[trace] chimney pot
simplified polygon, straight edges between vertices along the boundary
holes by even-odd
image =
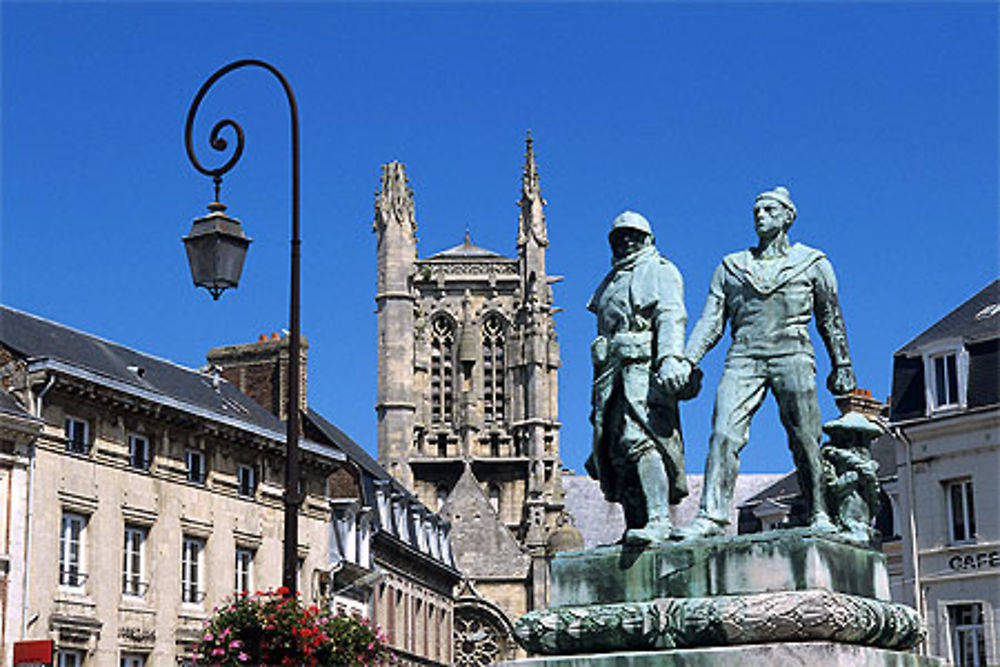
[[[263,334],[260,334],[258,338],[258,342],[265,342],[267,339],[267,335],[262,333]]]
[[[275,341],[280,340],[280,335],[276,332],[272,332],[271,336],[271,340]]]

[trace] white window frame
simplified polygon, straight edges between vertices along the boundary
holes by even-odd
[[[947,510],[948,535],[950,544],[961,544],[974,543],[976,539],[975,488],[972,478],[962,478],[944,481]],[[957,525],[955,520],[956,512],[960,513],[964,534],[960,536],[957,530]],[[954,489],[958,489],[960,506],[956,508],[954,494]]]
[[[371,512],[366,508],[359,513],[358,526],[358,556],[357,563],[363,567],[371,568],[371,534],[372,530],[371,521]]]
[[[926,411],[927,416],[937,413],[953,411],[963,409],[967,406],[967,395],[969,364],[969,355],[961,341],[957,339],[949,339],[935,342],[933,346],[923,350],[922,355],[924,366],[924,376]],[[940,361],[946,364],[946,359],[953,355],[955,359],[955,373],[956,385],[954,395],[940,396],[937,385],[936,364]],[[947,385],[947,375],[945,366],[945,381]]]
[[[954,667],[985,667],[987,663],[986,647],[984,605],[979,602],[967,602],[963,603],[947,604],[948,614],[949,635],[951,643],[951,655]],[[960,608],[970,609],[974,613],[978,610],[978,623],[957,624],[952,621]],[[963,662],[960,658],[963,645],[962,640],[971,633],[972,643],[972,662]],[[984,651],[980,653],[981,643]]]
[[[131,432],[128,436],[129,458],[129,468],[137,470],[148,470],[151,463],[151,442],[149,437],[145,435]],[[143,443],[143,457],[139,466],[135,465],[136,461],[136,447],[139,442]]]
[[[503,495],[501,485],[497,483],[490,483],[487,490],[488,494],[488,501],[495,514],[499,517],[501,514]]]
[[[87,578],[86,569],[86,534],[89,517],[75,512],[63,511],[60,524],[58,579],[60,588],[68,590],[79,591],[83,589]],[[74,542],[76,550],[74,555]]]
[[[185,454],[186,470],[186,480],[192,483],[204,485],[207,479],[206,464],[206,458],[204,452],[197,450],[187,450]],[[196,476],[192,463],[195,459],[199,462],[199,467],[198,474]]]
[[[57,654],[56,667],[82,667],[83,661],[83,652],[79,650],[69,649],[58,649]]]
[[[146,667],[146,661],[147,657],[146,654],[136,653],[121,653],[119,667]]]
[[[68,452],[85,455],[89,454],[91,445],[90,438],[89,421],[70,415],[66,415],[64,421],[64,434],[67,440],[66,451]],[[79,427],[82,432],[82,441],[74,437]],[[82,443],[82,450],[76,448],[75,443]]]
[[[148,531],[146,527],[133,524],[125,524],[124,529],[123,563],[122,570],[122,592],[125,597],[140,598],[144,597],[147,583],[143,578],[146,570],[146,542]]]
[[[254,498],[258,487],[257,470],[256,466],[244,464],[239,464],[237,468],[237,488],[239,496],[245,498]],[[249,476],[249,493],[245,492],[244,487],[245,476]]]
[[[184,604],[201,606],[206,593],[203,589],[204,554],[206,543],[204,538],[185,534],[182,538],[181,569],[181,599]]]
[[[254,590],[253,585],[253,567],[256,554],[255,550],[249,547],[243,546],[237,546],[235,550],[235,559],[234,570],[235,576],[234,585],[234,589],[236,593],[246,592],[251,594]]]

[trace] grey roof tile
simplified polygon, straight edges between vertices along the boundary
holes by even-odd
[[[467,233],[463,243],[430,256],[425,259],[470,259],[493,258],[504,258],[503,256],[495,252],[480,247],[473,244],[469,235]]]
[[[280,434],[284,431],[283,422],[222,379],[215,384],[212,377],[200,372],[7,306],[0,305],[0,343],[16,354],[32,362],[47,360],[56,361],[86,372],[98,379],[143,392],[166,397],[218,415],[228,420],[236,420]]]
[[[926,345],[942,339],[958,338],[966,342],[971,342],[1000,337],[1000,279],[999,277],[956,308],[943,318],[898,350],[895,355],[913,354]]]

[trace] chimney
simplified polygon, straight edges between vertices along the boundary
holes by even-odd
[[[836,397],[835,401],[838,408],[843,415],[849,412],[857,412],[870,419],[875,419],[882,416],[887,406],[873,397],[870,390],[858,388],[848,394]]]
[[[222,376],[235,387],[283,421],[287,419],[286,402],[291,340],[289,336],[273,333],[269,336],[264,333],[253,343],[217,347],[210,350],[207,355],[208,364],[220,367]],[[303,336],[301,342],[300,380],[300,410],[305,410],[307,404],[306,397],[307,378],[306,365],[308,343]]]

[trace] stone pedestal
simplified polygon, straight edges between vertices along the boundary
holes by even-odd
[[[828,642],[806,642],[798,643],[762,644],[694,649],[684,649],[543,657],[498,664],[505,667],[732,667],[788,667],[806,665],[817,667],[944,667],[945,663],[939,659],[876,648]]]
[[[744,652],[760,657],[749,665],[936,665],[940,663],[901,652],[917,644],[924,634],[915,610],[890,602],[884,555],[829,536],[796,529],[732,537],[709,538],[639,547],[619,545],[557,555],[552,564],[550,607],[523,615],[514,629],[519,643],[531,653],[552,656],[523,663],[564,667],[590,665],[720,665],[746,662]]]
[[[889,600],[888,575],[883,554],[812,534],[805,528],[721,538],[710,538],[657,545],[644,548],[616,545],[558,555],[552,562],[550,606],[586,605],[596,603],[635,602],[667,597],[705,597],[819,589],[885,601]]]

